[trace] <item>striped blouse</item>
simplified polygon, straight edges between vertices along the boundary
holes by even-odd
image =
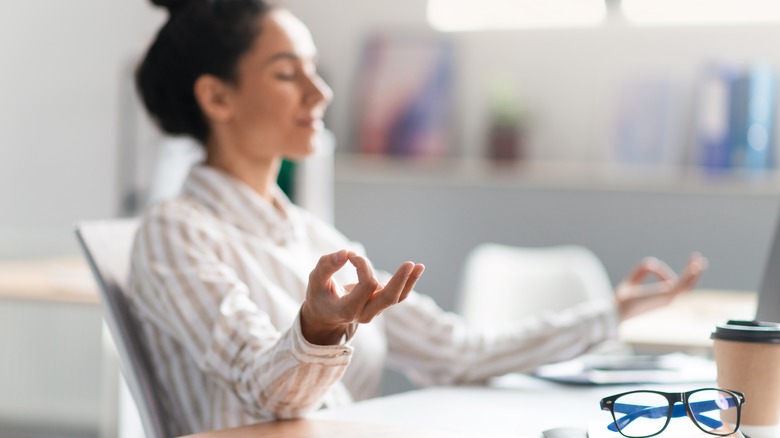
[[[281,418],[297,417],[320,407],[335,406],[376,396],[385,364],[399,369],[418,385],[437,385],[473,382],[513,371],[527,370],[546,362],[569,358],[616,334],[616,314],[612,302],[589,302],[561,312],[522,320],[513,325],[489,332],[468,329],[460,317],[439,309],[429,297],[416,292],[357,330],[343,345],[312,345],[302,336],[298,316],[306,291],[308,276],[321,255],[345,248],[364,254],[363,248],[304,210],[293,205],[277,187],[274,192],[275,203],[268,202],[244,184],[213,168],[201,165],[193,168],[179,197],[156,205],[147,212],[134,242],[128,295],[159,384],[160,392],[176,433],[185,434]],[[354,271],[347,266],[333,277],[342,284],[356,282]],[[378,272],[380,280],[389,274]]]

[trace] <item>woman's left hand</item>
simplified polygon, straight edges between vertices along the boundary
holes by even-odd
[[[681,275],[677,275],[667,264],[660,260],[652,257],[646,258],[633,270],[631,274],[616,287],[615,295],[619,317],[621,321],[659,307],[665,306],[679,295],[692,289],[696,284],[707,267],[707,260],[700,253],[693,253]],[[647,283],[646,280],[656,278],[655,282]]]

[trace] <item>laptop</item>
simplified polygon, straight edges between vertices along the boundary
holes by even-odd
[[[764,275],[759,290],[758,304],[755,319],[762,321],[780,323],[780,221],[779,219],[774,234],[774,239],[771,245],[768,259],[764,269]]]
[[[599,354],[585,355],[569,361],[545,365],[536,369],[534,374],[539,377],[564,383],[591,385],[641,383],[655,383],[710,382],[716,380],[716,370],[714,362],[710,359],[679,353],[664,355],[638,355],[627,353],[623,354]],[[780,220],[778,220],[758,293],[758,301],[754,319],[762,321],[780,323]]]
[[[717,372],[714,360],[682,353],[675,353],[663,355],[611,354],[587,354],[568,361],[544,365],[536,369],[533,374],[537,377],[562,383],[582,385],[612,385],[642,383],[664,383],[711,382],[716,380]]]

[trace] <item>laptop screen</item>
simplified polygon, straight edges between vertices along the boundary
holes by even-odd
[[[774,232],[773,241],[770,247],[770,251],[764,271],[764,276],[759,291],[758,305],[755,320],[774,322],[780,322],[780,219]]]

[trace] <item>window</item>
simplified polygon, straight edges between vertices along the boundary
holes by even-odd
[[[436,29],[442,31],[466,31],[499,29],[577,27],[597,26],[605,19],[607,11],[604,0],[428,0],[427,21]]]
[[[609,12],[614,11],[614,18],[624,17],[627,23],[638,25],[702,25],[780,23],[780,0],[563,0],[428,0],[427,18],[431,26],[440,31],[470,31],[485,30],[595,27],[605,23]]]
[[[764,23],[780,22],[780,1],[774,0],[622,0],[621,5],[622,13],[629,22],[646,25],[690,25],[723,24]]]

